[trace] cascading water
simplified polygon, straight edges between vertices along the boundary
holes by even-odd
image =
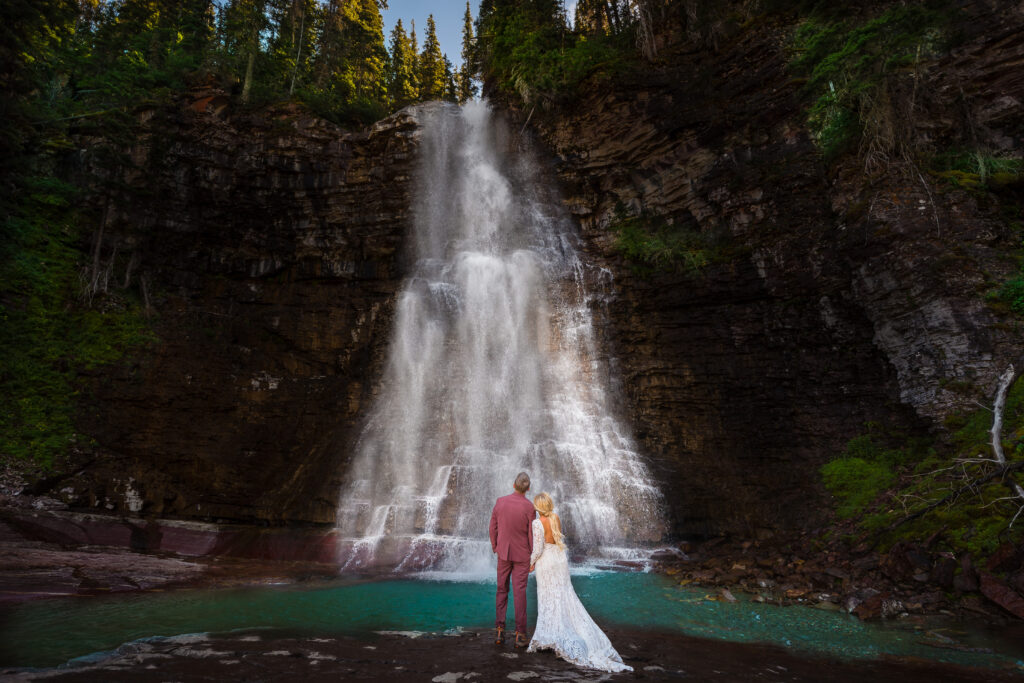
[[[516,474],[523,469],[532,477],[531,493],[547,491],[553,496],[572,547],[592,555],[629,556],[629,550],[660,539],[664,530],[658,489],[634,448],[628,430],[614,417],[609,394],[609,368],[596,351],[586,269],[574,248],[575,235],[555,197],[547,196],[528,154],[502,153],[512,141],[504,127],[495,124],[485,101],[463,106],[432,104],[418,108],[422,137],[414,220],[415,264],[397,299],[393,333],[384,380],[359,442],[337,510],[343,565],[347,569],[375,566],[479,574],[494,566],[486,531],[495,498],[509,493]]]

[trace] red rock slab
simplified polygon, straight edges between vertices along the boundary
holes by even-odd
[[[985,597],[1020,619],[1024,619],[1024,598],[998,578],[986,572],[979,572],[980,580],[980,590]]]

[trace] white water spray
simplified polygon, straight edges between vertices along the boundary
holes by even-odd
[[[418,108],[422,132],[414,221],[415,264],[397,299],[393,332],[383,384],[362,434],[337,508],[343,568],[383,566],[406,572],[427,569],[475,575],[490,572],[494,564],[487,537],[493,500],[510,492],[515,475],[523,469],[532,477],[531,494],[546,490],[553,496],[571,546],[588,554],[620,557],[663,536],[661,497],[626,428],[614,417],[609,394],[609,368],[596,351],[586,269],[577,256],[572,228],[526,154],[501,152],[512,145],[505,128],[495,124],[485,101],[464,106],[432,104]]]

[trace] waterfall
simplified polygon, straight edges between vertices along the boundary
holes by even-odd
[[[532,478],[530,496],[544,490],[552,495],[573,549],[594,556],[629,556],[629,550],[659,540],[664,532],[660,493],[635,447],[628,429],[614,414],[609,363],[598,354],[591,311],[601,290],[590,283],[608,276],[582,264],[575,247],[576,235],[552,188],[545,187],[530,155],[513,149],[515,141],[507,129],[494,121],[487,102],[473,102],[462,108],[434,103],[417,108],[422,134],[411,240],[414,262],[397,298],[392,336],[383,382],[358,442],[337,510],[343,568],[382,566],[404,571],[430,569],[477,574],[492,571],[487,525],[495,498],[510,493],[516,473],[526,470]]]

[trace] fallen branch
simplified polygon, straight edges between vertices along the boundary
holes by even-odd
[[[993,409],[993,422],[990,432],[994,459],[978,458],[961,459],[957,461],[964,469],[966,477],[966,463],[979,463],[989,462],[1000,466],[984,476],[969,482],[942,498],[904,517],[890,525],[875,537],[876,544],[882,533],[887,533],[910,521],[914,520],[948,502],[956,500],[961,494],[971,491],[978,493],[977,488],[999,477],[1006,477],[1008,486],[1015,495],[1008,498],[1013,500],[1020,499],[1024,504],[1024,488],[1008,475],[1017,470],[1024,469],[1024,461],[1007,464],[1001,440],[1001,433],[1006,399],[1009,388],[1015,377],[1015,370],[1012,363],[1000,377]],[[1024,509],[1023,504],[1010,523],[1010,528]]]
[[[986,475],[963,486],[939,500],[904,517],[886,528],[883,532],[889,532],[910,521],[915,519],[970,490],[977,486],[985,484],[1001,476],[1024,469],[1024,460],[1006,465],[993,471]]]

